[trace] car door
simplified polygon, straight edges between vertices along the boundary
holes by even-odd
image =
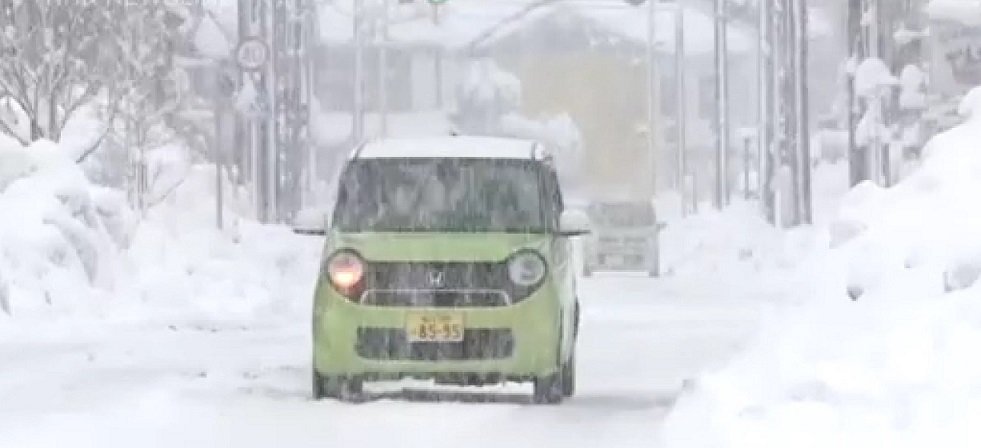
[[[572,241],[570,237],[562,236],[559,232],[559,219],[564,209],[564,205],[560,186],[556,172],[552,169],[547,169],[543,177],[542,193],[544,197],[542,203],[545,209],[551,230],[551,266],[562,309],[563,327],[563,356],[567,357],[574,344],[577,315],[576,271],[574,262]]]

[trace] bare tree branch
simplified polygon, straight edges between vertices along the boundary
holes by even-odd
[[[76,163],[79,164],[83,163],[90,156],[95,153],[102,144],[112,128],[111,124],[114,120],[110,120],[109,123],[96,141],[86,149],[80,155],[76,160]]]
[[[0,131],[9,136],[17,140],[20,144],[25,146],[31,143],[25,139],[11,128],[4,120],[0,120]]]

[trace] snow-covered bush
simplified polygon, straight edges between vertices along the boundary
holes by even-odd
[[[826,245],[801,258],[798,275],[809,280],[798,292],[797,302],[768,320],[753,347],[724,369],[703,376],[695,390],[681,399],[665,425],[666,446],[691,447],[827,446],[844,447],[873,446],[970,446],[975,439],[977,418],[981,413],[981,363],[976,356],[981,343],[981,285],[976,281],[981,270],[981,204],[976,197],[981,188],[981,153],[976,142],[981,141],[981,89],[966,96],[961,109],[969,118],[964,124],[929,141],[922,166],[896,186],[887,190],[866,182],[847,194],[836,222],[827,230],[816,230]]]
[[[9,148],[0,150],[0,166],[13,167],[3,178],[0,194],[0,276],[4,279],[5,307],[15,314],[21,308],[29,309],[43,303],[68,307],[96,296],[115,282],[113,262],[122,246],[128,241],[131,222],[124,205],[113,192],[92,186],[72,159],[57,145],[43,139],[25,148]]]

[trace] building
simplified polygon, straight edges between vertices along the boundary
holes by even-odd
[[[656,14],[656,129],[656,159],[652,161],[647,144],[647,7],[592,0],[566,0],[555,2],[520,0],[493,2],[482,0],[453,0],[436,9],[424,0],[399,4],[389,9],[387,90],[391,133],[442,132],[447,126],[443,118],[456,102],[457,89],[472,61],[488,57],[521,80],[521,113],[536,119],[568,112],[582,133],[591,190],[599,194],[651,194],[654,178],[661,189],[673,183],[674,169],[673,117],[676,103],[674,93],[674,13],[669,4]],[[319,55],[318,86],[324,142],[328,146],[350,147],[350,112],[353,106],[353,57],[351,1],[347,0],[321,6],[322,46]],[[713,65],[713,18],[702,9],[690,8],[685,14],[688,73],[688,140],[693,166],[708,168],[714,140],[715,87]],[[369,135],[378,133],[379,71],[380,12],[369,8],[366,13],[365,88]],[[730,32],[733,83],[756,83],[754,50],[750,36],[734,26]],[[732,129],[756,124],[755,89],[732,88]]]

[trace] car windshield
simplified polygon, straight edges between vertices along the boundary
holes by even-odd
[[[540,166],[532,161],[472,159],[380,159],[353,161],[341,179],[340,193],[334,215],[334,224],[339,230],[349,232],[484,232],[535,233],[548,230],[540,190]]]
[[[590,214],[593,221],[598,225],[605,227],[644,227],[654,225],[655,219],[653,208],[645,203],[604,203],[592,205]]]

